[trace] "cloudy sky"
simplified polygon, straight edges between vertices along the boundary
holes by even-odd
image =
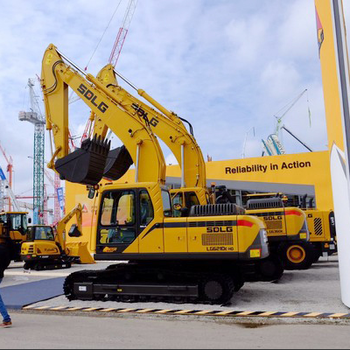
[[[315,150],[325,150],[327,143],[321,73],[317,44],[314,0],[140,0],[117,69],[139,87],[144,89],[169,109],[192,122],[195,128],[196,137],[205,155],[209,154],[216,160],[240,158],[246,133],[247,137],[246,153],[248,157],[261,155],[261,139],[266,138],[275,130],[275,116],[305,89],[309,90],[285,117],[285,124]],[[33,126],[18,121],[18,111],[30,109],[27,80],[40,74],[42,56],[47,46],[52,42],[67,56],[80,66],[85,67],[91,56],[120,0],[63,0],[59,2],[43,0],[0,0],[1,7],[0,18],[1,27],[0,46],[0,142],[13,157],[15,166],[16,193],[29,195],[32,187],[32,161],[27,157],[33,155]],[[127,0],[123,0],[89,66],[89,72],[96,74],[107,62],[126,7]],[[72,108],[71,122],[74,136],[80,134],[88,117],[88,110],[78,101]],[[285,134],[282,138],[289,154],[305,150]],[[350,23],[350,1],[345,1],[346,21]],[[168,149],[163,150],[168,162],[173,162]],[[312,111],[312,126],[309,125],[308,108]],[[0,165],[6,166],[0,154]],[[249,132],[254,127],[255,133]]]

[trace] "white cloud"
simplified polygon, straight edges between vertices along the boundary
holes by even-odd
[[[314,0],[220,0],[216,1],[196,0],[148,0],[139,2],[117,69],[139,87],[144,89],[169,109],[190,120],[195,128],[196,137],[204,155],[209,154],[216,160],[231,158],[240,158],[245,135],[251,127],[256,126],[256,137],[249,136],[246,152],[250,156],[260,156],[260,140],[267,137],[273,130],[275,125],[274,113],[304,89],[309,88],[309,99],[313,117],[312,129],[308,128],[307,105],[303,98],[286,118],[286,124],[315,149],[325,149],[326,133],[320,64],[318,57],[315,24]],[[57,2],[40,0],[20,0],[8,1],[0,0],[2,7],[0,14],[1,26],[0,49],[0,139],[14,159],[18,192],[22,192],[32,187],[32,163],[27,157],[33,153],[33,126],[16,120],[19,110],[29,108],[26,86],[28,78],[34,78],[41,70],[41,61],[45,49],[51,42],[83,69],[87,63],[108,22],[111,11],[100,11],[104,9],[114,10],[117,2],[111,7],[110,1],[104,0],[95,1],[83,0]],[[106,64],[124,13],[126,0],[122,5],[91,62],[89,70],[94,75]],[[78,135],[82,132],[90,111],[80,102],[71,106],[72,133]],[[286,147],[292,152],[301,150],[294,141],[285,136]],[[347,20],[350,24],[350,5],[346,0],[344,4]],[[166,149],[164,153],[168,163],[174,161]],[[119,141],[115,139],[114,144],[119,146]],[[49,146],[46,157],[50,158]]]

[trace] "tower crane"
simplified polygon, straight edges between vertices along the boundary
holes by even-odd
[[[5,210],[5,185],[4,181],[6,180],[6,177],[1,167],[0,168],[0,212]]]
[[[119,30],[114,44],[110,55],[108,63],[116,67],[120,57],[130,26],[132,20],[137,6],[138,0],[129,0],[127,7],[122,24]],[[94,114],[92,113],[87,123],[83,134],[81,139],[81,143],[89,137],[91,136],[93,121],[94,123]]]
[[[302,93],[297,96],[291,103],[290,105],[284,113],[280,116],[275,115],[276,121],[277,121],[275,131],[275,136],[276,134],[278,138],[279,137],[280,131],[282,128],[283,124],[283,120],[285,117],[296,104],[304,95],[304,94],[308,92],[308,89],[305,89]]]
[[[21,111],[19,114],[19,121],[26,121],[34,124],[35,129],[34,134],[34,150],[33,173],[33,203],[34,209],[33,220],[34,224],[43,224],[44,203],[45,199],[44,176],[44,170],[45,138],[45,120],[40,110],[38,99],[38,97],[35,93],[34,88],[34,80],[29,79],[28,82],[31,106],[31,112],[25,112]]]
[[[11,206],[9,206],[9,210],[11,213],[12,209],[12,204],[15,210],[15,211],[19,212],[20,210],[20,206],[7,180],[1,167],[0,165],[0,181],[3,185],[3,187],[6,191],[7,190],[8,195],[9,203],[11,203]],[[4,209],[0,207],[0,211]]]
[[[129,32],[129,28],[133,17],[137,6],[138,0],[129,0],[129,1],[124,17],[122,26],[120,28],[118,33],[109,59],[109,63],[116,67],[128,33]]]
[[[12,157],[7,155],[4,148],[2,146],[0,142],[0,150],[7,164],[8,181],[8,185],[10,189],[12,189],[13,181],[13,161]],[[3,199],[5,195],[4,182],[0,187],[2,187],[2,189],[0,189],[0,199],[1,201],[1,196],[4,196],[2,197]],[[12,209],[12,206],[11,199],[9,196],[8,203],[9,211],[13,210]],[[1,191],[2,192],[4,193],[1,194]]]
[[[281,130],[285,130],[287,132],[305,147],[310,151],[310,148],[303,143],[303,142],[287,129],[283,123],[284,119],[286,116],[303,96],[309,91],[306,89],[296,97],[289,105],[289,106],[282,115],[278,116],[276,113],[274,116],[276,119],[276,125],[274,133],[270,135],[266,141],[262,139],[263,151],[263,155],[267,154],[267,155],[271,156],[276,155],[282,155],[286,153],[284,146],[280,140],[280,134]],[[309,116],[311,116],[310,107],[309,110]],[[285,109],[285,106],[281,111]]]
[[[61,217],[61,209],[58,197],[58,191],[61,186],[61,181],[58,174],[56,173],[55,172],[54,179],[48,170],[44,168],[44,172],[45,176],[50,183],[54,189],[54,194],[51,196],[54,200],[54,223],[56,223],[60,221]],[[47,213],[50,211],[46,208],[48,207],[47,202],[50,197],[46,195],[45,192],[47,192],[46,187],[44,193],[44,221],[46,220],[45,224],[47,224]],[[28,158],[32,159],[34,158],[30,156]],[[48,163],[46,160],[44,161]]]
[[[56,173],[55,172],[55,177],[53,178],[48,170],[45,169],[45,175],[46,177],[54,188],[55,192],[54,193],[54,223],[56,223],[60,221],[61,219],[61,210],[59,201],[58,196],[58,190],[61,186],[61,182],[58,174]]]

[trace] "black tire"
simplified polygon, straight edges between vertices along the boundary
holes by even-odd
[[[285,270],[306,270],[311,267],[315,260],[315,252],[314,248],[311,243],[307,243],[301,242],[303,243],[291,243],[283,245],[280,249],[280,256],[285,266]]]
[[[27,262],[25,263],[23,268],[25,269],[23,270],[29,270],[33,269],[33,263],[29,262]]]
[[[280,258],[276,255],[269,255],[271,256],[263,260],[258,264],[259,274],[261,276],[260,279],[265,282],[274,282],[280,280],[284,273],[284,264]]]
[[[317,245],[314,243],[312,243],[313,248],[314,252],[314,258],[313,263],[317,263],[322,255],[323,254],[321,246]]]
[[[232,299],[234,292],[235,287],[232,279],[228,276],[221,275],[217,275],[213,274],[208,276],[201,282],[200,286],[200,290],[201,300],[204,302],[212,304],[219,304],[221,305],[227,303]]]

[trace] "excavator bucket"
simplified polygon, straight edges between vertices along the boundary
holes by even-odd
[[[93,264],[96,262],[95,261],[89,252],[88,248],[87,247],[88,243],[86,242],[71,243],[67,243],[66,248],[68,254],[66,254],[70,257],[78,259],[81,264]]]
[[[110,141],[105,141],[95,135],[95,136],[92,140],[88,139],[82,143],[81,148],[76,150],[67,156],[57,160],[55,164],[56,171],[60,174],[62,180],[66,180],[73,183],[77,183],[87,185],[95,185],[99,183],[103,176],[108,154],[110,149]]]
[[[128,151],[125,146],[112,150],[109,153],[104,171],[104,177],[110,180],[116,181],[126,174],[133,162],[133,161]]]

